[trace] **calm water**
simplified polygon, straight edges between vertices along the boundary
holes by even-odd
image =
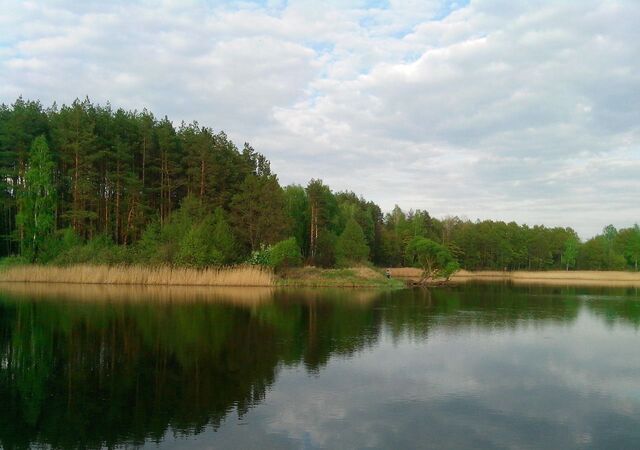
[[[388,292],[358,291],[123,289],[4,286],[0,288],[0,445],[6,449],[42,446],[61,448],[140,446],[166,448],[334,448],[640,449],[640,291],[632,289],[547,288],[484,284],[442,289]]]

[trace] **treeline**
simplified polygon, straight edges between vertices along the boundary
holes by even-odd
[[[407,265],[407,246],[417,235],[444,245],[465,269],[636,269],[640,254],[640,231],[637,226],[619,231],[609,225],[602,234],[582,244],[573,229],[519,225],[515,223],[463,221],[457,218],[435,219],[423,210],[404,212],[398,207],[385,216],[378,205],[351,192],[334,192],[320,180],[312,180],[305,186],[281,186],[267,159],[248,144],[239,149],[226,135],[194,122],[175,126],[167,117],[158,118],[148,111],[128,111],[78,100],[69,105],[44,107],[38,102],[19,98],[11,105],[0,106],[0,163],[1,177],[0,256],[20,255],[20,260],[60,264],[77,262],[167,264],[201,267],[247,262],[279,264],[307,263],[326,267],[370,263],[382,266]]]

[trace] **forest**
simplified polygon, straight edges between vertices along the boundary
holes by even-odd
[[[619,229],[609,224],[601,233],[583,243],[573,229],[491,221],[469,221],[457,217],[433,218],[427,211],[396,208],[385,214],[378,205],[352,192],[335,192],[319,179],[312,179],[305,185],[281,185],[267,158],[247,143],[238,148],[225,134],[195,122],[176,125],[167,117],[159,118],[147,110],[131,111],[93,103],[87,98],[67,105],[44,107],[40,102],[18,98],[13,104],[0,106],[0,208],[0,255],[3,263],[73,264],[78,263],[164,265],[203,267],[239,264],[294,265],[307,264],[322,267],[344,267],[367,264],[384,267],[395,267],[414,264],[410,250],[416,238],[423,238],[447,250],[465,270],[517,270],[637,270],[640,257],[640,226]]]

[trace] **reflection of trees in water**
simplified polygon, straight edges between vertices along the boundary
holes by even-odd
[[[527,323],[552,323],[573,321],[579,314],[581,290],[517,287],[495,284],[431,290],[409,290],[390,292],[339,290],[280,290],[269,299],[262,295],[237,295],[205,302],[137,301],[112,295],[109,302],[34,301],[25,297],[0,297],[0,444],[6,448],[30,446],[35,443],[46,443],[56,447],[109,446],[125,443],[141,443],[146,439],[161,439],[169,427],[185,434],[197,433],[209,424],[215,427],[234,408],[241,414],[264,398],[281,365],[304,364],[308,371],[317,372],[334,356],[349,356],[376,344],[383,328],[397,338],[405,335],[423,339],[434,329],[514,328]],[[636,326],[638,310],[624,302],[609,302],[604,306],[589,300],[589,309],[634,318]]]
[[[576,319],[580,306],[580,301],[569,295],[556,295],[550,288],[512,286],[499,283],[480,283],[461,286],[428,290],[407,290],[392,294],[388,294],[384,302],[385,308],[384,323],[394,337],[407,336],[425,338],[434,327],[439,329],[464,330],[473,327],[484,329],[515,329],[528,323],[539,325],[545,323],[568,322]]]
[[[93,446],[111,446],[124,442],[141,442],[146,438],[161,439],[169,424],[178,432],[193,433],[212,423],[215,427],[233,406],[241,413],[263,398],[267,387],[274,381],[277,359],[272,330],[252,318],[248,310],[201,305],[177,306],[106,305],[27,303],[2,303],[4,366],[0,376],[0,423],[2,445],[6,448],[27,446],[33,442],[43,442],[58,447]]]

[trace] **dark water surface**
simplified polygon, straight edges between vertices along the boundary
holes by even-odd
[[[331,448],[636,449],[640,446],[640,293],[636,289],[517,287],[501,284],[482,284],[439,289],[386,292],[365,291],[152,289],[40,286],[0,286],[0,446],[7,449],[32,447],[81,448],[139,446],[166,448]]]

